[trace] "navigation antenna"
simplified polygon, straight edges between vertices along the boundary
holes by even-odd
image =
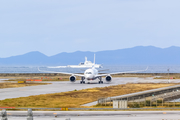
[[[94,55],[94,66],[95,64],[95,53]]]
[[[169,73],[170,69],[169,68],[167,69],[168,73],[168,81],[170,84]]]
[[[85,57],[85,63],[87,61],[87,57]]]

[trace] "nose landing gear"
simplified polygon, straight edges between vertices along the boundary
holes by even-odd
[[[85,83],[84,79],[86,78],[82,77],[81,78],[80,84],[85,84]]]

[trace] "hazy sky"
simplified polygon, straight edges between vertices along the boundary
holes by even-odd
[[[49,56],[62,52],[87,51],[93,51],[112,50],[126,48],[143,45],[143,46],[147,46],[151,45],[163,48],[171,46],[180,46],[180,0],[28,0],[0,0],[0,57],[6,57],[23,54],[32,51],[39,51]]]

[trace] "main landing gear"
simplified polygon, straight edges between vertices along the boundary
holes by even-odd
[[[102,77],[99,77],[99,81],[100,79],[99,84],[103,84]]]
[[[86,78],[82,77],[81,78],[80,84],[85,84],[85,83],[84,79]]]

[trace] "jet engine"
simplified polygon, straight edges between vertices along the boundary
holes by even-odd
[[[111,76],[106,76],[106,78],[105,78],[107,82],[111,82],[112,78]]]
[[[70,76],[69,80],[72,82],[75,82],[76,81],[76,77],[74,76]]]

